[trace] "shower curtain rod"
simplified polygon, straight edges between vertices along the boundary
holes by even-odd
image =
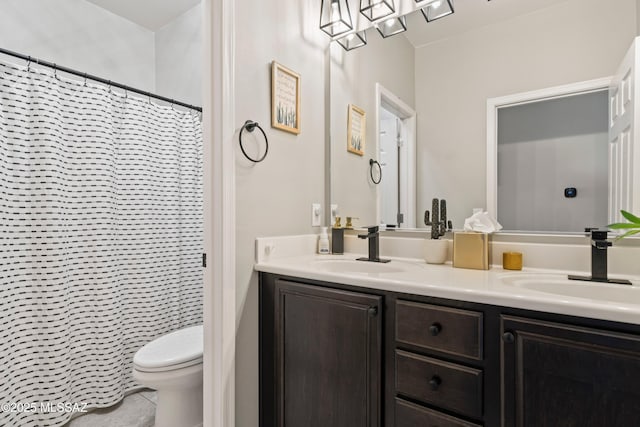
[[[156,99],[175,105],[202,112],[202,107],[194,106],[165,97],[158,95],[105,79],[89,74],[81,72],[46,61],[26,55],[15,52],[2,48],[0,48],[0,53],[22,59],[30,63],[34,63],[77,76],[104,84],[109,86],[118,88],[126,91],[136,93],[148,97]]]

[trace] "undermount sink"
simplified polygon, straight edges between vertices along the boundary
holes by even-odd
[[[630,304],[640,304],[640,286],[634,286],[584,281],[568,280],[567,275],[555,274],[530,274],[525,273],[521,274],[508,274],[501,276],[501,280],[505,285],[517,287],[545,293],[601,301],[606,301]]]
[[[330,259],[332,260],[320,260],[314,261],[314,265],[318,268],[326,272],[343,273],[377,274],[384,273],[397,273],[406,271],[406,268],[399,267],[398,262],[382,263],[344,259],[345,260]]]

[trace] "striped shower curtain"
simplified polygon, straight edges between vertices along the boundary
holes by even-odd
[[[52,72],[0,63],[0,405],[0,427],[42,427],[63,425],[76,410],[114,405],[135,384],[131,378],[132,358],[139,347],[163,333],[202,322],[202,254],[203,248],[202,141],[200,118],[196,113],[180,111],[104,87],[65,79]]]

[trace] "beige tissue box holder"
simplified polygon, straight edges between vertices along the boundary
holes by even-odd
[[[489,261],[490,257],[489,250],[489,235],[485,233],[473,232],[455,232],[453,238],[453,267],[460,268],[487,270],[489,269]]]

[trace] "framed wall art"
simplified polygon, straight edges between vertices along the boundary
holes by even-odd
[[[347,147],[348,151],[362,156],[364,155],[366,127],[366,116],[364,110],[352,104],[349,104],[348,109],[348,124]]]
[[[273,61],[272,66],[272,109],[271,113],[272,123],[272,127],[296,134],[300,134],[300,76],[293,71]]]

